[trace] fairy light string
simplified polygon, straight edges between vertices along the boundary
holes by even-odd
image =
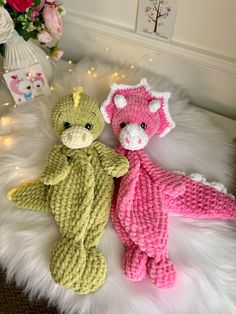
[[[149,54],[145,54],[137,59],[136,61],[130,64],[125,65],[123,64],[113,72],[109,71],[100,71],[102,72],[97,71],[95,64],[86,70],[84,74],[88,79],[95,80],[99,79],[99,80],[107,78],[109,79],[111,83],[124,82],[125,79],[135,70],[142,60],[145,60],[145,62],[149,63],[153,62],[153,57]],[[8,149],[13,145],[14,141],[14,136],[11,134],[14,121],[11,117],[7,116],[2,116],[0,119],[0,147]],[[74,64],[72,60],[66,61],[68,66],[67,71],[71,74],[73,71]],[[58,62],[48,55],[44,57],[51,62],[53,66],[58,66]],[[5,107],[11,106],[13,108],[18,107],[12,102],[4,102],[6,103],[0,104],[0,106]],[[105,51],[107,55],[111,57],[114,61],[114,54],[111,53],[111,49],[109,47],[105,47]],[[57,86],[52,82],[49,86],[51,93],[56,92]],[[7,73],[10,71],[6,67],[2,67],[0,70],[3,73]],[[18,174],[21,173],[20,168],[16,165],[15,169]],[[2,83],[7,87],[5,80],[1,78]],[[33,60],[37,63],[38,61],[37,59]]]
[[[111,77],[110,78],[111,83],[116,82],[120,82],[124,81],[137,66],[143,60],[147,61],[148,63],[153,62],[153,57],[149,54],[145,54],[137,59],[135,62],[126,67],[123,64],[122,67],[124,69],[118,70],[112,73],[109,71],[106,73],[98,73],[95,68],[95,66],[93,66],[86,71],[85,75],[86,75],[86,73],[89,78],[98,79],[103,79],[107,77]],[[74,64],[72,60],[67,60],[68,67],[67,71],[72,74]],[[59,64],[53,58],[48,55],[44,56],[48,60],[50,60],[52,65],[56,67]],[[105,47],[105,51],[107,55],[115,61],[114,58],[114,54],[111,53],[111,49],[109,47]],[[56,91],[56,87],[55,87],[52,82],[49,86],[51,92],[55,92]],[[1,73],[7,73],[10,71],[5,67],[0,68],[2,69]],[[1,106],[8,106],[12,105],[11,103],[7,102],[4,103],[0,105]],[[3,84],[7,87],[7,85],[5,81],[2,76],[1,80]],[[35,59],[35,63],[39,62],[37,61],[39,60]],[[124,68],[126,68],[125,72]]]

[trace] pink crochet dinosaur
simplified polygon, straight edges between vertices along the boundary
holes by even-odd
[[[116,182],[116,191],[111,210],[111,217],[115,228],[121,240],[126,247],[123,266],[126,277],[133,281],[141,281],[148,275],[153,283],[160,288],[169,288],[173,286],[176,276],[176,270],[168,255],[168,211],[190,217],[236,219],[236,203],[232,197],[219,191],[208,183],[204,183],[202,176],[192,178],[179,174],[167,171],[151,161],[143,149],[154,134],[164,137],[175,125],[168,111],[168,101],[170,93],[160,93],[153,90],[144,78],[139,85],[133,86],[113,84],[107,99],[102,105],[101,110],[106,122],[111,124],[115,135],[119,138],[121,145],[117,147],[117,151],[124,155],[129,160],[130,166],[128,174]],[[214,183],[216,188],[222,188],[224,185]]]

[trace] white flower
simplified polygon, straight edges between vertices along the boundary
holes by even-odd
[[[14,30],[14,23],[11,17],[8,12],[4,7],[0,7],[0,44],[6,43],[11,37]]]

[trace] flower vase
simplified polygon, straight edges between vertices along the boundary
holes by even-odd
[[[49,59],[47,57],[46,53],[31,40],[25,41],[15,30],[12,37],[5,45],[5,49],[4,66],[5,70],[10,71],[16,70],[35,64],[40,64],[46,77],[49,82],[52,76],[52,66]]]

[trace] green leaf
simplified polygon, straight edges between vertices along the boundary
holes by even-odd
[[[26,21],[27,19],[22,15],[23,16],[19,16],[16,20],[20,22]]]
[[[29,32],[25,29],[23,28],[24,26],[20,24],[17,24],[15,30],[16,28],[16,30],[19,34],[21,36],[25,39],[24,40],[28,41],[31,38],[36,38],[37,34],[36,36],[35,32]]]
[[[35,5],[40,5],[41,1],[42,0],[34,0]]]
[[[64,13],[64,11],[62,7],[59,7],[57,8],[59,13],[61,14],[63,11]]]

